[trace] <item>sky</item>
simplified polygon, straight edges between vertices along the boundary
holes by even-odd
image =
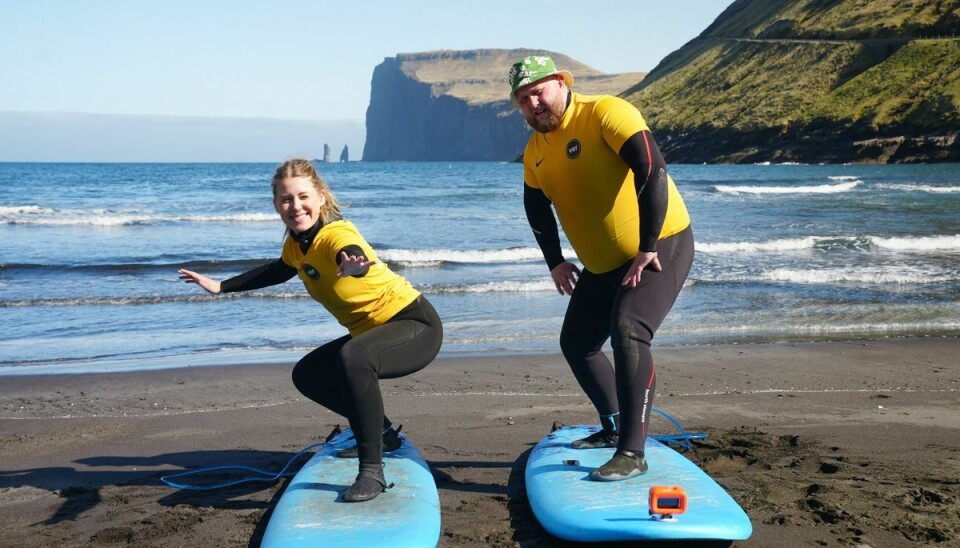
[[[398,53],[485,48],[532,48],[561,52],[605,73],[651,71],[662,58],[702,32],[733,0],[490,0],[469,2],[453,0],[342,0],[335,2],[296,0],[249,1],[245,0],[0,0],[0,113],[44,112],[280,119],[300,121],[353,120],[362,126],[370,94],[370,82],[375,66]]]

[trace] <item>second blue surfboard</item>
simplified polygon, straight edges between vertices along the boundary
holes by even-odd
[[[752,534],[752,526],[745,512],[725,490],[696,465],[674,450],[651,438],[646,439],[645,453],[649,468],[647,473],[628,480],[612,482],[597,482],[589,479],[589,473],[609,460],[615,452],[613,448],[589,449],[573,449],[570,442],[597,432],[598,426],[565,426],[544,437],[532,451],[526,465],[525,478],[527,495],[534,514],[548,532],[560,538],[577,541],[680,540],[745,540]],[[687,495],[687,510],[672,519],[659,519],[649,513],[648,496],[651,486],[681,486]]]

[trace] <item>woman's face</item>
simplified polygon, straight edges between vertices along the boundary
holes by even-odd
[[[276,185],[274,205],[286,226],[295,233],[300,233],[313,227],[321,217],[321,210],[325,203],[325,198],[316,188],[310,178],[305,177],[285,178]]]

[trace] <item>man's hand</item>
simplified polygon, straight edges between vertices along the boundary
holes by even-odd
[[[575,286],[580,273],[579,267],[567,261],[556,266],[551,272],[551,276],[560,295],[566,294],[571,295]]]
[[[640,252],[634,259],[631,264],[622,281],[622,286],[635,287],[640,282],[642,270],[649,265],[651,270],[659,272],[663,270],[658,259],[656,252]]]

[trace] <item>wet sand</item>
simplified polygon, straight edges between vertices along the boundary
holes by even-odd
[[[738,547],[799,546],[960,546],[960,338],[927,339],[656,349],[659,379],[655,407],[679,420],[687,430],[708,433],[686,456],[708,471],[746,509],[755,530],[750,540],[732,543]],[[346,421],[299,396],[289,379],[290,365],[244,365],[114,374],[0,377],[0,546],[258,546],[271,511],[287,482],[245,484],[210,492],[179,491],[161,484],[159,476],[188,468],[235,464],[279,471],[292,455]],[[568,424],[596,423],[594,412],[559,355],[440,359],[414,376],[382,382],[388,414],[419,447],[437,479],[442,509],[441,546],[563,546],[539,526],[524,496],[523,469],[531,448],[557,421]],[[674,433],[666,419],[654,417],[653,433]]]

